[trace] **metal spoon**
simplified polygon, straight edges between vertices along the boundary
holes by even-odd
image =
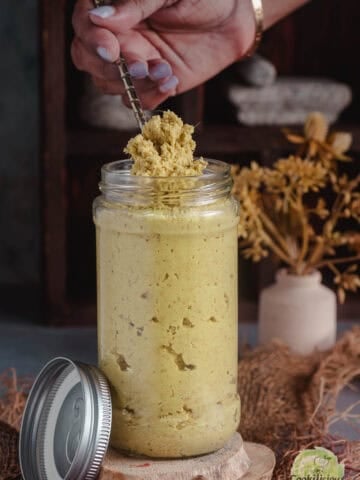
[[[134,114],[135,118],[141,131],[147,121],[146,116],[135,88],[130,74],[128,70],[126,62],[121,53],[120,54],[119,59],[115,63],[119,70],[120,74],[122,80]],[[111,2],[106,0],[94,0],[95,7],[98,7],[111,4]]]

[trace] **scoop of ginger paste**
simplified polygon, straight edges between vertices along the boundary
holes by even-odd
[[[207,164],[202,158],[195,160],[194,155],[196,144],[192,137],[194,132],[194,127],[188,124],[184,124],[182,120],[174,113],[170,111],[165,111],[162,116],[158,115],[152,117],[144,126],[142,132],[130,140],[124,150],[125,153],[130,155],[134,162],[131,172],[133,175],[158,177],[197,176],[201,175]]]

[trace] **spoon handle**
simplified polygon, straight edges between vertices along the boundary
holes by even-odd
[[[126,62],[121,53],[118,60],[115,63],[119,70],[122,81],[137,123],[141,131],[147,121],[145,113],[142,107],[141,102],[138,96],[130,74],[128,70]],[[105,0],[94,0],[95,7],[99,7],[111,4],[111,1]]]
[[[146,116],[135,88],[128,70],[127,65],[121,53],[119,59],[115,62],[119,69],[120,75],[122,80],[134,114],[134,115],[141,131],[146,122]]]

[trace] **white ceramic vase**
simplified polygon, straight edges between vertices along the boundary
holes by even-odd
[[[288,274],[285,269],[277,271],[276,283],[262,291],[260,297],[259,322],[259,342],[263,344],[275,339],[279,339],[287,344],[295,352],[308,355],[316,349],[323,351],[333,346],[336,340],[336,296],[333,291],[321,284],[321,274],[317,271],[305,276],[299,276]]]

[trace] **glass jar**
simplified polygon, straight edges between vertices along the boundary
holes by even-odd
[[[152,457],[173,458],[186,457],[209,453],[222,447],[237,429],[240,415],[240,402],[237,390],[237,242],[238,204],[231,195],[232,182],[229,165],[212,159],[200,177],[138,177],[130,174],[132,162],[125,160],[107,164],[102,168],[101,195],[94,202],[94,218],[97,234],[98,329],[99,364],[112,386],[113,420],[111,443],[114,448],[130,453]]]

